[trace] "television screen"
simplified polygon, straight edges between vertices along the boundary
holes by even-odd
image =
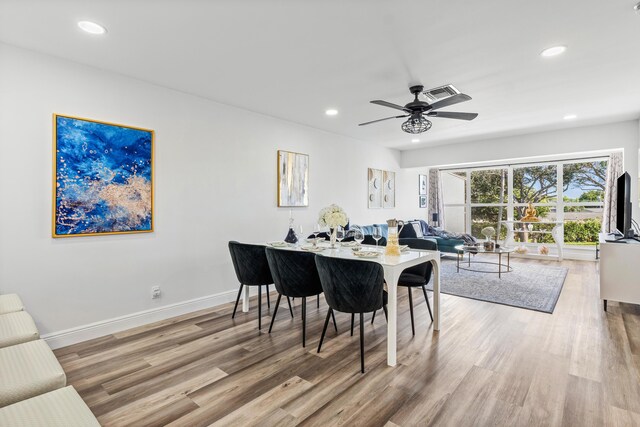
[[[626,236],[629,229],[631,229],[631,210],[630,191],[631,179],[629,174],[626,172],[617,179],[617,208],[616,227],[619,232]]]

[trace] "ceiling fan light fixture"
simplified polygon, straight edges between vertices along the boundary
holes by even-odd
[[[428,120],[421,115],[416,116],[412,116],[406,121],[402,123],[401,127],[403,131],[412,134],[417,134],[425,132],[429,130],[432,126],[432,122]]]

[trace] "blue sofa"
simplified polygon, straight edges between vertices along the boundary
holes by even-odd
[[[441,252],[456,253],[455,246],[464,244],[463,239],[448,239],[433,235],[425,235],[424,233],[426,222],[419,220],[413,220],[411,221],[407,221],[401,230],[399,236],[400,239],[407,239],[422,238],[434,240],[438,244],[438,248]],[[374,225],[380,226],[383,237],[388,238],[388,225],[386,223],[382,224],[359,225],[363,230],[364,234],[372,234]],[[418,229],[421,232],[418,234]]]
[[[424,220],[413,220],[411,221],[407,221],[405,225],[400,232],[399,237],[402,239],[421,238],[433,240],[437,242],[439,252],[457,253],[455,246],[464,244],[464,239],[444,238],[439,236],[427,234],[430,228]]]

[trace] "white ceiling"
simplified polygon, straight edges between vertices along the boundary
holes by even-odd
[[[640,114],[640,17],[632,9],[637,0],[483,0],[357,1],[335,0],[284,0],[178,1],[0,0],[0,41],[112,71],[235,106],[362,140],[404,149],[548,129],[638,118]],[[359,128],[360,122],[396,115],[396,111],[368,103],[374,98],[404,104],[412,100],[407,88],[414,82],[430,87],[451,83],[475,99],[445,110],[479,112],[479,118],[470,122],[434,118],[432,130],[420,136],[421,144],[410,144],[412,136],[400,131],[401,118]],[[101,23],[109,29],[103,37],[86,35],[75,24],[82,19]],[[558,57],[541,58],[540,50],[558,44],[568,45],[567,53]],[[323,113],[328,107],[340,110],[338,117],[328,117]],[[567,112],[580,116],[570,123],[562,119]]]

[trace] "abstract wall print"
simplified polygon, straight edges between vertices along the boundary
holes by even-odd
[[[309,205],[308,189],[309,173],[309,155],[279,150],[278,151],[278,192],[277,196],[278,202],[278,207],[305,207]]]
[[[368,208],[382,208],[382,202],[383,170],[368,168]]]
[[[419,195],[427,195],[427,175],[424,175],[420,174],[419,177]]]
[[[63,237],[153,232],[153,158],[154,132],[150,130],[54,114],[54,130],[53,231],[53,237]]]
[[[425,195],[420,195],[419,198],[419,207],[422,208],[426,208],[427,206],[427,196]]]
[[[383,208],[395,208],[395,172],[387,171],[383,171]]]

